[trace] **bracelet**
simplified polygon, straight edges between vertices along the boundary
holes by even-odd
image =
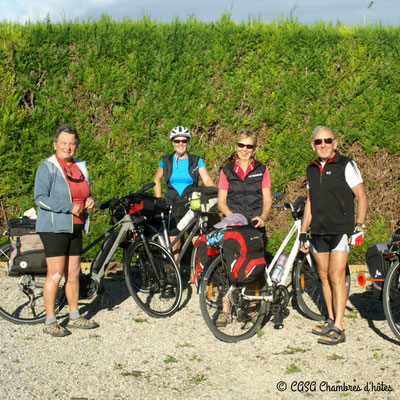
[[[365,228],[365,224],[363,224],[358,222],[354,225],[357,226],[358,226],[364,229]]]

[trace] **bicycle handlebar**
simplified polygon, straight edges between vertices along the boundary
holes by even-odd
[[[115,208],[119,206],[126,206],[131,202],[133,202],[138,199],[138,197],[156,185],[153,181],[152,183],[144,184],[142,188],[141,189],[134,193],[130,193],[127,195],[121,198],[117,197],[114,197],[108,200],[104,203],[100,202],[98,205],[99,209],[104,210],[108,208]]]

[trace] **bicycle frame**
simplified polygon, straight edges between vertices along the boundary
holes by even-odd
[[[157,237],[160,244],[164,247],[172,254],[173,246],[180,241],[185,234],[190,231],[189,235],[181,248],[176,262],[179,265],[184,255],[191,243],[193,238],[198,235],[206,221],[206,217],[200,213],[194,212],[194,216],[192,220],[182,229],[172,242],[170,241],[168,233],[166,218],[164,213],[161,213],[162,223],[162,229],[158,232]]]
[[[296,215],[295,217],[295,211],[292,203],[287,203],[283,205],[275,205],[275,208],[279,208],[290,209],[294,218],[294,222],[290,230],[281,244],[272,261],[265,269],[265,275],[268,287],[272,287],[273,283],[271,279],[271,274],[273,269],[276,265],[278,259],[294,235],[297,235],[291,249],[280,280],[275,286],[284,285],[290,272],[296,258],[299,252],[299,248],[300,244],[299,239],[301,228],[301,224],[302,220]],[[263,300],[269,301],[274,297],[272,295],[264,296],[253,296],[244,294],[245,287],[242,288],[242,293],[247,299],[254,300],[265,299]],[[306,253],[306,257],[311,265],[311,258],[310,253]]]
[[[95,240],[84,249],[83,248],[82,254],[86,252],[103,240],[112,234],[116,229],[121,228],[114,242],[103,263],[99,269],[97,273],[92,271],[91,270],[91,274],[95,281],[100,284],[101,280],[104,275],[105,269],[108,264],[114,255],[120,244],[129,230],[134,231],[135,227],[131,217],[129,214],[125,214],[124,217]]]

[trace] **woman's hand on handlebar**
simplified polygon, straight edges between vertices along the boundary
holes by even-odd
[[[260,228],[265,227],[266,223],[266,221],[263,217],[259,216],[255,216],[257,217],[252,218],[251,223],[252,226],[256,228]]]

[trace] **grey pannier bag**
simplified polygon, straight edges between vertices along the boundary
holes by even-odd
[[[8,227],[10,242],[10,258],[7,267],[9,275],[14,275],[34,273],[40,273],[44,274],[47,272],[44,249],[40,236],[36,234],[35,227],[36,221],[25,217],[23,218],[15,218],[8,220]]]

